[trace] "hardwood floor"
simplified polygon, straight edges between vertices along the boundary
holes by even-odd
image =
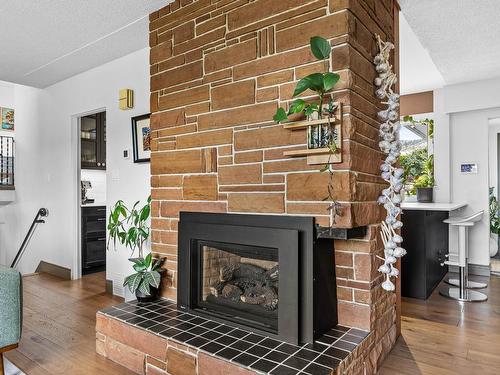
[[[97,310],[120,302],[123,300],[105,293],[105,277],[104,272],[85,276],[81,279],[76,281],[68,281],[46,274],[33,275],[24,278],[24,315],[22,339],[18,349],[8,352],[5,356],[13,363],[28,375],[109,374],[133,374],[128,370],[95,354],[95,315]]]
[[[450,374],[500,374],[500,278],[492,277],[491,279],[481,278],[475,278],[489,283],[489,287],[483,291],[490,297],[486,303],[461,303],[439,296],[438,287],[427,301],[403,298],[402,309],[402,334],[395,347],[384,362],[381,373],[386,375],[401,374],[409,375],[418,374],[446,375]]]
[[[23,338],[18,349],[7,353],[6,357],[28,375],[91,374],[131,374],[131,372],[95,354],[95,314],[98,309],[121,302],[119,298],[112,297],[104,292],[105,284],[104,273],[85,276],[78,281],[67,281],[45,274],[24,277],[24,325]],[[387,375],[399,375],[428,374],[436,375],[467,374],[500,374],[500,278],[492,277],[486,290],[489,299],[487,303],[463,304],[438,296],[437,289],[427,301],[403,299],[402,308],[402,335],[384,363],[380,373]]]

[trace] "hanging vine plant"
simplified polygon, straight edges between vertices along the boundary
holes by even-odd
[[[339,152],[336,141],[336,136],[334,130],[334,114],[337,108],[337,104],[333,100],[331,93],[341,77],[337,74],[329,71],[330,66],[329,61],[331,54],[331,47],[329,41],[319,36],[315,36],[310,39],[310,46],[312,54],[320,61],[324,62],[325,68],[324,72],[313,73],[299,80],[295,88],[293,95],[294,98],[309,90],[317,94],[318,100],[296,98],[289,106],[288,111],[281,107],[277,109],[277,111],[273,118],[276,123],[281,123],[289,121],[289,116],[296,115],[304,115],[308,120],[321,119],[326,118],[327,122],[324,137],[326,141],[325,144],[329,151],[329,157],[327,162],[321,171],[329,173],[329,180],[327,189],[328,195],[322,200],[331,202],[327,209],[330,213],[330,227],[335,223],[336,217],[341,215],[340,204],[334,197],[333,181],[334,173],[332,162],[333,155]]]

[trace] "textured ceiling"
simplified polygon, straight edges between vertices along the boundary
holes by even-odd
[[[500,23],[497,18],[500,13],[500,0],[399,0],[404,16],[423,46],[429,53],[431,58],[447,84],[485,79],[500,76]],[[427,74],[423,70],[420,74]]]
[[[45,87],[102,64],[148,46],[148,14],[172,2],[168,0],[0,0],[0,80],[13,82],[38,87]]]
[[[400,89],[402,94],[409,94],[433,90],[444,86],[444,80],[431,58],[427,50],[422,45],[405,18],[404,14],[400,14],[400,82]]]

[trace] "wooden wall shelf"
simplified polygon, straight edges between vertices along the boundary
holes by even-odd
[[[301,156],[316,155],[329,154],[330,151],[329,148],[318,148],[316,149],[311,149],[297,150],[287,151],[283,153],[286,156]]]
[[[342,109],[342,103],[337,103],[337,108],[333,117],[329,119],[327,118],[315,120],[307,120],[284,123],[283,126],[285,129],[294,130],[305,129],[314,126],[332,123],[335,129],[335,132],[337,136],[336,143],[338,151],[331,156],[329,148],[313,148],[309,149],[288,151],[284,152],[284,156],[295,157],[307,156],[307,162],[309,165],[341,163],[342,161],[342,154],[341,150],[342,142],[342,118],[343,114]]]

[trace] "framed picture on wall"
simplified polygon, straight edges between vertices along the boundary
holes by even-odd
[[[150,161],[151,147],[150,124],[150,114],[147,114],[138,116],[132,118],[132,129],[133,151],[134,163],[148,162]]]
[[[0,108],[1,114],[1,129],[4,130],[9,130],[13,131],[14,129],[14,109],[6,108]]]

